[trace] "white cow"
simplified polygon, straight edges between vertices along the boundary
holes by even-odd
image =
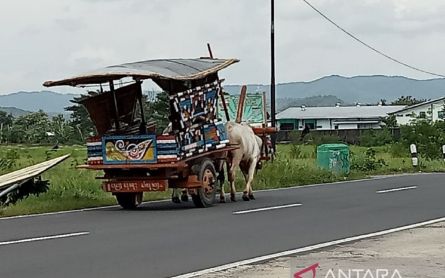
[[[231,190],[230,196],[232,201],[235,201],[235,194],[236,190],[235,185],[235,180],[236,168],[239,166],[244,176],[246,182],[246,186],[243,192],[243,200],[247,201],[255,199],[253,194],[252,183],[256,168],[260,160],[261,155],[262,141],[259,137],[255,135],[251,127],[246,124],[240,124],[232,122],[226,122],[226,129],[228,133],[230,144],[236,144],[240,147],[230,152],[230,161],[228,169],[228,179],[230,184]],[[221,186],[220,202],[225,202],[223,186]]]
[[[232,122],[226,122],[226,128],[230,144],[234,144],[239,145],[239,148],[230,152],[229,156],[228,177],[231,189],[231,201],[236,201],[235,196],[236,191],[235,184],[236,168],[239,166],[244,176],[246,182],[246,186],[243,192],[243,200],[247,201],[255,199],[253,194],[252,185],[253,179],[257,166],[260,162],[262,143],[262,139],[255,135],[251,127],[246,124],[240,124]],[[187,191],[183,189],[181,198],[179,198],[179,189],[173,189],[172,196],[172,201],[179,204],[180,200],[187,201],[188,199]],[[222,176],[220,196],[220,201],[225,202],[224,191],[224,186],[222,183],[224,179]],[[171,123],[162,133],[167,134],[171,132]],[[219,165],[219,169],[223,165]]]

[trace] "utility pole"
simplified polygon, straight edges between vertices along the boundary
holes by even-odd
[[[271,121],[272,127],[276,127],[276,119],[275,90],[275,49],[274,28],[274,0],[271,0],[271,83],[270,87],[271,107]],[[276,133],[275,133],[271,135],[272,142],[272,146],[275,153],[276,151]]]

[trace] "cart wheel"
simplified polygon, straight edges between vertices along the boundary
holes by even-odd
[[[215,168],[211,160],[203,160],[199,167],[198,178],[202,182],[203,186],[200,188],[196,189],[192,195],[192,199],[196,207],[202,208],[211,206],[214,204],[215,200],[216,193],[218,180],[217,179]]]
[[[134,209],[139,205],[142,203],[142,199],[143,193],[141,192],[137,192],[139,193],[116,193],[115,195],[118,203],[122,208],[127,209]]]

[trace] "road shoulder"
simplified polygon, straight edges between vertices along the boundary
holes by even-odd
[[[343,273],[351,273],[355,275],[349,277],[363,277],[368,271],[368,277],[386,277],[376,275],[383,275],[388,271],[388,277],[424,277],[435,278],[443,277],[445,266],[445,222],[441,222],[408,230],[346,244],[339,245],[321,250],[287,257],[283,257],[260,263],[241,266],[223,271],[197,276],[201,278],[239,278],[292,277],[291,274],[318,264],[315,277],[339,277]],[[311,271],[301,274],[301,278],[312,277]]]

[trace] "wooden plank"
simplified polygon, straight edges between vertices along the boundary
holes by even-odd
[[[259,135],[273,134],[278,132],[276,127],[264,127],[266,128],[258,127],[252,127],[253,130],[255,134],[261,136]]]
[[[225,152],[237,149],[239,148],[239,145],[231,145],[223,148],[210,151],[204,152],[200,154],[195,155],[185,159],[185,162],[197,159],[197,158],[206,157],[206,156],[210,158],[219,157]]]
[[[38,164],[21,169],[4,175],[0,176],[0,189],[6,188],[12,185],[20,182],[24,180],[32,178],[38,176],[49,169],[53,167],[59,163],[63,161],[71,155],[68,154],[63,156],[46,161]]]
[[[197,175],[190,175],[186,178],[188,179],[178,180],[173,180],[175,181],[171,183],[174,185],[170,185],[170,188],[199,188],[202,186],[202,182],[199,180]]]
[[[187,164],[182,161],[178,161],[180,162],[166,163],[155,163],[133,164],[111,164],[103,165],[105,164],[89,165],[80,165],[76,168],[95,170],[119,169],[152,169],[173,168],[184,168],[188,166]]]

